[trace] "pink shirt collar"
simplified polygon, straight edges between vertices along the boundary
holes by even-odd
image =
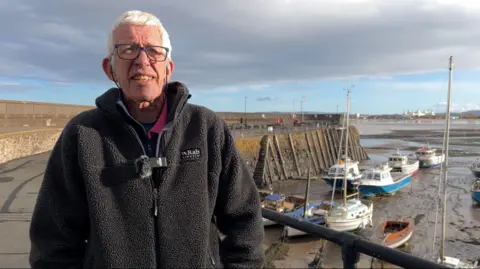
[[[161,133],[161,132],[166,124],[167,116],[167,110],[168,112],[167,105],[167,100],[165,100],[162,110],[162,111],[157,121],[153,127],[152,127],[148,133],[148,136],[150,140],[151,138],[151,133],[153,132],[158,134]]]

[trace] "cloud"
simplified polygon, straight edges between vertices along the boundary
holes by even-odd
[[[475,110],[480,110],[480,104],[476,104],[472,103],[462,104],[452,103],[450,107],[451,112],[463,112]],[[440,102],[436,104],[435,112],[440,113],[442,113],[446,111],[446,102]]]
[[[0,36],[0,74],[13,78],[24,77],[33,74],[47,80],[81,83],[108,83],[100,67],[101,58],[105,56],[107,34],[116,17],[126,10],[137,9],[149,11],[159,16],[171,36],[176,67],[174,78],[185,82],[192,87],[207,89],[235,88],[244,85],[269,85],[283,81],[290,81],[368,76],[389,78],[391,74],[424,72],[442,69],[446,70],[449,55],[455,55],[457,69],[477,68],[480,61],[480,52],[477,48],[480,41],[480,2],[461,0],[451,1],[441,0],[339,0],[335,1],[317,0],[257,0],[189,1],[183,0],[169,1],[139,0],[135,2],[120,0],[113,5],[104,1],[82,0],[65,1],[49,0],[36,1],[20,0],[14,5],[7,5],[5,1],[0,2],[0,32],[7,34]],[[412,88],[407,85],[397,87]]]
[[[279,98],[271,97],[266,96],[268,97],[260,97],[256,98],[256,101],[263,102],[270,101],[272,101]]]
[[[396,90],[409,92],[412,91],[420,91],[436,93],[445,98],[447,97],[448,84],[448,80],[442,81],[400,81],[396,80],[388,83],[376,82],[374,84],[376,88],[383,89]],[[480,81],[470,81],[466,80],[458,81],[453,80],[452,85],[452,93],[460,92],[465,93],[477,93],[480,88]]]
[[[26,91],[35,90],[39,88],[38,86],[26,84],[27,83],[22,83],[14,81],[0,81],[0,92],[7,93],[22,91]]]

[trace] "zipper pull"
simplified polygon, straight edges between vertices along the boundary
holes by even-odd
[[[154,216],[157,216],[158,214],[158,209],[157,194],[157,189],[154,189]]]

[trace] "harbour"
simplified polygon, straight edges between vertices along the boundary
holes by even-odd
[[[415,222],[415,229],[407,247],[401,249],[416,256],[435,261],[439,254],[441,227],[441,210],[437,212],[438,184],[440,180],[440,168],[420,169],[413,177],[410,184],[396,193],[392,196],[368,198],[374,203],[373,220],[374,225],[360,230],[357,234],[374,242],[382,243],[377,231],[384,222],[389,219],[413,218]],[[452,133],[451,139],[459,142],[451,144],[450,151],[457,154],[450,156],[448,169],[447,216],[445,252],[447,256],[456,257],[463,261],[468,260],[472,261],[480,258],[478,254],[480,250],[480,234],[478,230],[480,219],[480,207],[472,200],[471,187],[475,179],[470,168],[480,155],[480,147],[471,146],[476,139],[476,135],[471,135],[469,140],[460,139],[466,133],[473,134],[479,131],[476,127]],[[373,134],[376,123],[355,124],[361,134],[363,129],[368,126],[369,134],[361,136],[360,140],[370,159],[362,162],[361,165],[368,166],[386,162],[391,154],[397,151],[407,154],[411,154],[424,145],[418,138],[420,134],[433,134],[438,133],[438,128],[444,127],[442,123],[435,124],[432,129],[416,130],[414,126],[408,131],[409,135],[405,135],[405,126],[399,130],[395,128],[401,124],[389,123],[389,133],[383,132],[385,125],[381,124],[380,132]],[[305,236],[289,238],[285,243],[289,251],[284,255],[284,259],[273,262],[279,268],[284,268],[288,265],[298,268],[300,262],[296,253],[303,253],[308,258],[302,266],[309,266],[319,254],[322,240],[306,235]],[[324,268],[337,268],[342,267],[341,253],[339,247],[331,243],[326,243],[323,264]],[[330,186],[320,179],[311,181],[309,196],[311,200],[329,200],[332,194]],[[305,193],[306,181],[292,180],[278,183],[273,188],[279,192],[287,194]],[[266,244],[270,245],[280,242],[283,230],[282,226],[266,227]],[[358,267],[363,268],[371,265],[372,259],[362,254]],[[437,216],[436,243],[433,247],[434,227]],[[442,138],[437,136],[430,145],[437,143]],[[336,194],[336,202],[341,201],[341,195]],[[469,154],[462,154],[467,147]],[[399,139],[400,134],[404,140]]]

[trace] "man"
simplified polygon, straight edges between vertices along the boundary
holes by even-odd
[[[253,180],[235,147],[234,141],[226,124],[211,111],[203,107],[186,103],[190,96],[186,86],[177,82],[167,83],[174,69],[168,35],[158,19],[149,13],[131,11],[123,14],[113,27],[108,44],[109,53],[101,65],[108,78],[117,84],[118,88],[112,88],[96,99],[97,108],[78,115],[67,124],[52,152],[34,211],[30,231],[32,247],[30,257],[31,268],[221,268],[260,268],[264,259],[262,244],[264,235],[259,197]],[[226,235],[221,241],[220,234]]]

